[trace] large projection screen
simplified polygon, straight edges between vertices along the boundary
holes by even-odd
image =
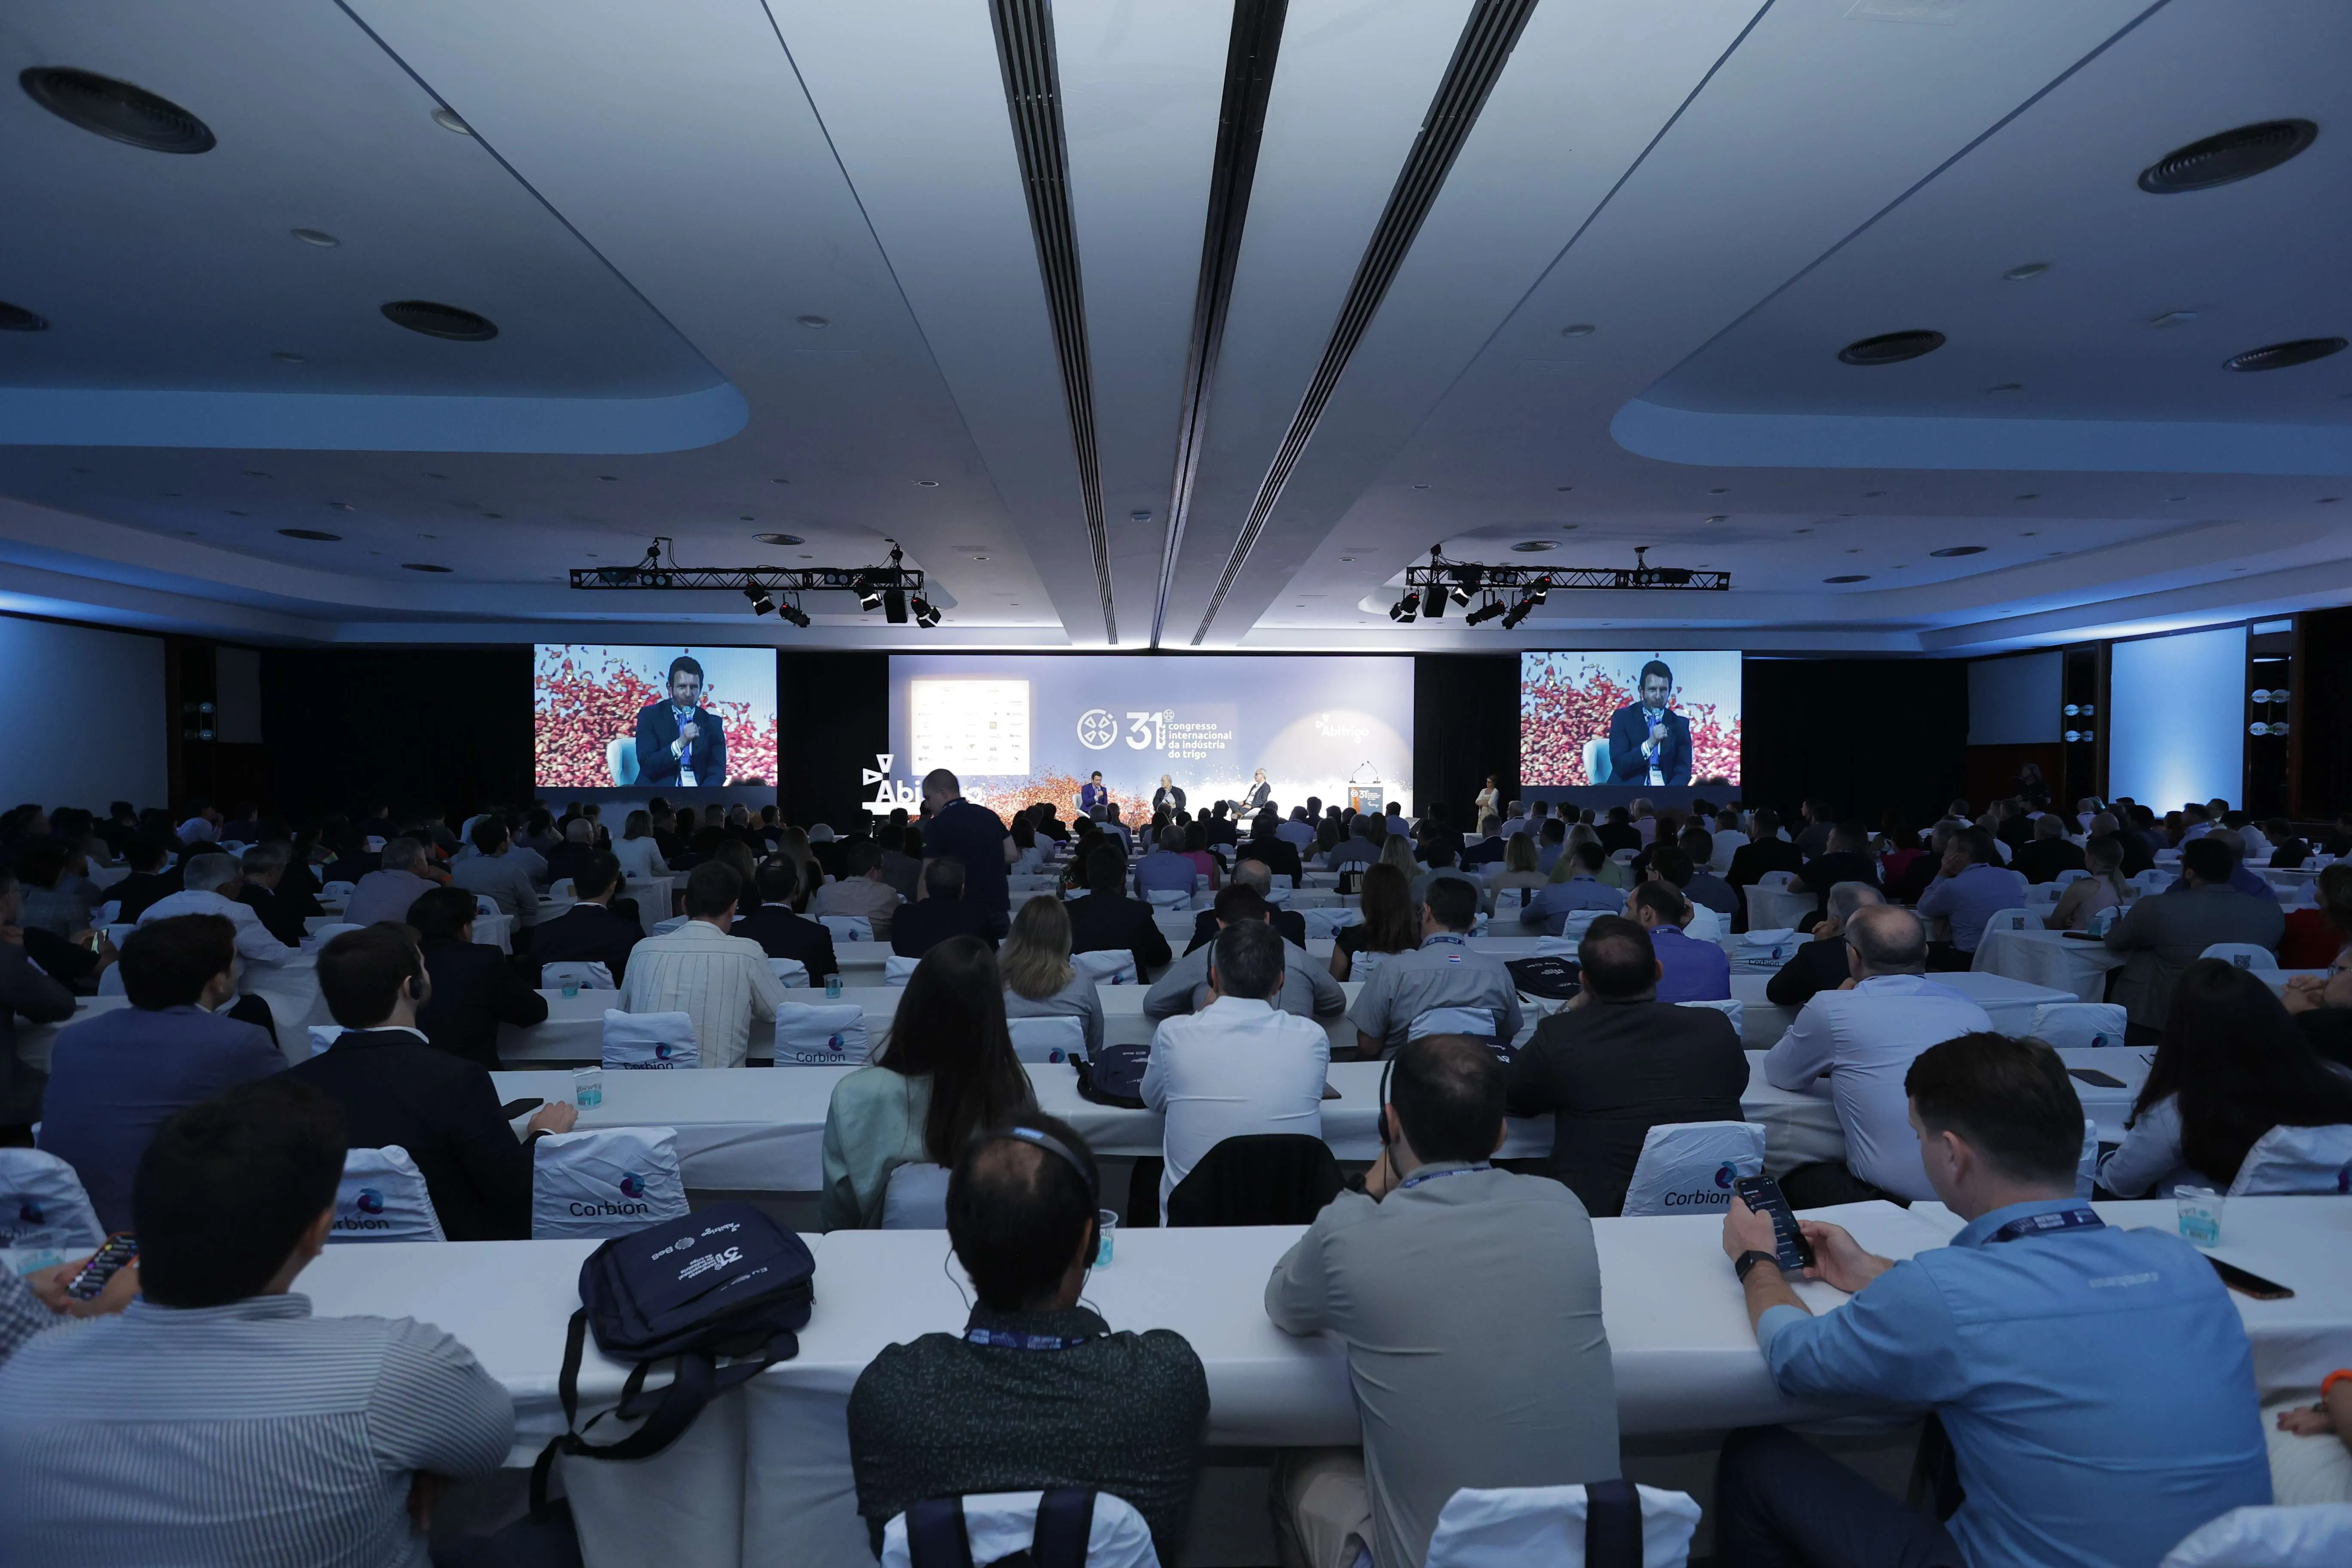
[[[772,786],[778,769],[777,659],[774,648],[563,644],[534,646],[535,783],[540,789],[583,791],[645,791],[697,799],[673,774],[658,778],[641,777],[637,740],[641,721],[660,708],[678,711],[667,700],[669,679],[681,659],[700,668],[695,689],[698,741],[705,729],[716,731],[717,749],[704,751],[713,777],[695,779],[692,789],[705,792],[745,785]],[[660,733],[673,741],[679,731],[672,726]]]
[[[1286,814],[1313,795],[1328,805],[1349,804],[1351,787],[1412,808],[1413,671],[1411,657],[899,655],[890,660],[891,790],[915,784],[933,767],[954,771],[965,795],[1003,814],[1045,800],[1074,815],[1080,787],[1098,770],[1124,821],[1146,816],[1163,773],[1185,792],[1187,808],[1198,815],[1219,799],[1241,800],[1262,767],[1274,802]]]
[[[2239,625],[2208,631],[2116,642],[2111,646],[2108,731],[2109,794],[2131,798],[2161,815],[2188,802],[2221,798],[2240,805],[2243,790],[2246,712],[2247,629]]]
[[[1526,652],[1521,655],[1521,789],[1546,791],[1545,799],[1573,787],[1591,800],[1614,802],[1666,790],[1665,799],[1678,799],[1677,792],[1714,784],[1736,788],[1741,780],[1742,655],[1737,651],[1604,651]],[[1662,718],[1644,713],[1644,672],[1654,678],[1650,696],[1664,695]],[[1645,755],[1643,748],[1653,727],[1665,731],[1658,753]]]

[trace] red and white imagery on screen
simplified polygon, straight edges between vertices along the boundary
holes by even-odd
[[[608,742],[616,738],[634,740],[637,713],[663,698],[663,692],[605,650],[582,648],[540,663],[534,671],[535,780],[541,788],[609,788],[613,784],[606,759]],[[755,723],[749,702],[727,700],[715,681],[706,690],[702,704],[725,724],[729,781],[774,782],[778,775],[778,725],[773,713]],[[601,656],[601,668],[592,662],[592,656]]]
[[[1560,679],[1559,665],[1548,660],[1539,678],[1523,684],[1521,701],[1521,786],[1577,786],[1591,784],[1585,760],[1585,742],[1608,736],[1611,717],[1639,696],[1588,660],[1571,681]],[[1716,704],[1685,702],[1678,689],[1668,706],[1687,718],[1693,737],[1693,779],[1721,778],[1736,785],[1740,780],[1740,720],[1735,716],[1727,727],[1720,720]]]

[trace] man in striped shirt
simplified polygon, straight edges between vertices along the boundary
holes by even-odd
[[[139,1298],[123,1313],[38,1334],[0,1367],[0,1519],[10,1561],[96,1561],[305,1568],[425,1568],[430,1503],[441,1478],[477,1479],[499,1468],[515,1436],[509,1396],[450,1335],[407,1319],[316,1318],[291,1283],[327,1239],[346,1144],[340,1110],[323,1094],[279,1075],[184,1110],[159,1128],[140,1164],[131,1198],[142,1246]]]
[[[772,1020],[787,997],[760,942],[729,935],[741,891],[741,879],[729,867],[715,861],[695,868],[689,875],[684,900],[687,922],[677,930],[640,941],[632,951],[619,1000],[622,1010],[632,1013],[685,1011],[692,1019],[701,1067],[732,1068],[745,1065],[752,1020]]]

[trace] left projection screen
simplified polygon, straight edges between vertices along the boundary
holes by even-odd
[[[1125,821],[1147,818],[1162,774],[1184,792],[1187,808],[1198,814],[1220,799],[1243,800],[1264,769],[1270,798],[1285,814],[1314,795],[1327,805],[1347,805],[1352,789],[1412,808],[1414,680],[1412,658],[1114,655],[1110,656],[894,655],[890,668],[892,771],[909,786],[933,767],[954,771],[966,796],[1003,814],[1051,800],[1066,816],[1076,812],[1078,793],[1097,771]]]
[[[588,790],[692,788],[774,783],[778,767],[777,659],[773,647],[707,647],[561,644],[535,645],[533,670],[535,783],[541,788]],[[676,749],[681,711],[691,713],[693,759],[682,763]],[[708,777],[697,775],[689,762],[699,762]],[[684,681],[673,694],[673,674]],[[691,699],[691,710],[674,700]]]

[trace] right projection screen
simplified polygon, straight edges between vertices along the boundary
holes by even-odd
[[[2114,796],[2130,796],[2160,816],[2186,803],[2218,798],[2242,805],[2246,713],[2247,630],[2243,625],[2212,630],[2116,642],[2111,647],[2108,754],[2109,790]]]

